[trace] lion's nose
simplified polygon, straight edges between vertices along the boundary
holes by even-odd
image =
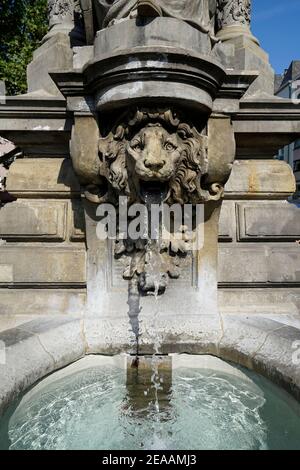
[[[161,159],[162,160],[150,159],[146,159],[144,162],[145,167],[150,169],[153,170],[158,170],[162,168],[165,164],[165,160]]]

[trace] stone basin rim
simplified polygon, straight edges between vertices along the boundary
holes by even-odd
[[[71,318],[67,319],[59,317],[50,319],[39,319],[0,333],[0,340],[6,344],[6,364],[0,364],[1,381],[0,386],[0,416],[17,397],[46,376],[88,355],[114,356],[121,353],[133,354],[132,345],[129,340],[120,337],[120,342],[113,347],[109,343],[109,338],[104,338],[95,331],[93,321],[102,321],[98,318],[89,321],[78,318]],[[264,376],[283,388],[300,402],[300,365],[292,364],[293,344],[300,339],[300,330],[267,318],[250,315],[239,318],[233,315],[226,315],[222,331],[218,329],[219,322],[214,328],[210,326],[200,339],[188,340],[177,344],[176,351],[168,350],[168,342],[164,346],[164,353],[183,353],[197,355],[210,355],[245,367]],[[140,345],[140,355],[144,356],[152,352],[149,343]],[[206,329],[202,323],[201,330]],[[104,328],[102,335],[106,333]]]

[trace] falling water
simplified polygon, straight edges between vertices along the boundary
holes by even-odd
[[[153,341],[153,352],[151,360],[151,367],[152,371],[151,380],[151,386],[154,390],[154,410],[150,409],[149,411],[152,416],[154,411],[154,425],[152,441],[148,446],[155,448],[159,448],[161,445],[161,420],[160,413],[159,392],[162,388],[163,379],[160,375],[159,370],[159,357],[161,346],[161,341],[159,333],[159,327],[158,323],[160,310],[159,307],[159,296],[162,277],[160,256],[161,240],[161,230],[159,224],[151,230],[149,226],[149,235],[154,233],[154,238],[148,241],[146,252],[147,260],[147,274],[150,278],[154,286],[154,290],[148,292],[148,295],[153,295],[155,304],[152,323]],[[149,193],[145,194],[145,203],[147,207],[148,219],[152,223],[150,217],[152,204],[162,203],[164,196],[163,192],[153,193],[155,194]]]

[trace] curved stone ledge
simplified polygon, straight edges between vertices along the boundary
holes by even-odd
[[[300,366],[297,362],[296,348],[300,346],[300,329],[260,316],[249,316],[226,315],[218,318],[207,315],[196,315],[185,322],[178,316],[172,324],[168,318],[158,321],[156,328],[163,342],[162,353],[209,354],[242,365],[263,375],[284,388],[300,401]],[[90,318],[84,319],[55,317],[50,319],[41,319],[32,321],[10,330],[5,331],[0,334],[2,349],[1,359],[5,359],[4,364],[0,364],[0,414],[4,412],[8,405],[20,394],[47,375],[76,361],[88,354],[114,355],[124,352],[131,354],[135,353],[134,334],[129,332],[129,322],[118,322],[118,328],[114,328],[114,337],[109,337],[106,333],[109,319]],[[138,354],[150,354],[153,350],[153,338],[151,328],[142,327]]]

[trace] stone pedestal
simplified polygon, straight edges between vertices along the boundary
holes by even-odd
[[[274,71],[269,62],[269,55],[261,48],[257,42],[253,41],[251,37],[247,34],[241,34],[225,40],[227,44],[233,44],[235,51],[232,63],[235,69],[254,71],[258,71],[259,75],[249,88],[245,95],[245,97],[253,95],[266,94],[273,96],[274,94]]]
[[[71,68],[73,64],[73,52],[70,45],[70,38],[66,35],[60,32],[51,37],[38,48],[34,53],[32,62],[27,66],[27,72],[28,92],[37,92],[49,94],[55,96],[62,96],[59,90],[49,74],[49,70],[64,68]]]

